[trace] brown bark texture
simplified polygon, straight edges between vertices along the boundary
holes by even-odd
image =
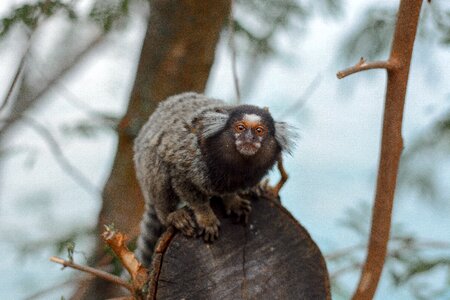
[[[221,223],[219,238],[213,244],[206,243],[200,238],[188,238],[170,228],[162,236],[155,250],[147,299],[300,299],[331,299],[328,275],[324,258],[306,230],[272,197],[263,196],[252,200],[253,207],[248,224],[236,223],[232,217],[225,216],[223,207],[216,201],[212,200],[212,206]]]
[[[404,105],[411,59],[421,7],[423,0],[401,0],[399,9],[389,62],[393,67],[388,69],[388,77],[385,101],[384,115],[380,157],[375,199],[372,218],[372,223],[367,256],[356,292],[352,298],[356,300],[373,299],[384,265],[390,233],[392,210],[400,158],[403,147],[403,142],[401,133]]]
[[[135,80],[126,114],[121,121],[118,130],[118,146],[111,173],[103,190],[103,200],[98,222],[98,232],[103,231],[103,225],[112,223],[123,232],[130,236],[134,236],[138,234],[139,223],[143,213],[144,203],[136,177],[133,162],[133,141],[139,130],[154,110],[159,102],[172,95],[187,91],[203,92],[214,60],[215,50],[222,27],[229,14],[231,4],[229,0],[202,1],[188,0],[152,0],[150,4],[150,14],[147,31],[144,40]],[[74,295],[73,299],[101,299],[115,296],[110,284],[95,279],[90,285]],[[94,265],[104,254],[104,247],[99,239],[94,261]]]

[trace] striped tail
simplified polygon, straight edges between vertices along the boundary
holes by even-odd
[[[163,232],[164,227],[157,218],[153,205],[147,203],[145,206],[145,210],[143,218],[141,222],[140,229],[141,231],[137,243],[136,255],[139,260],[145,267],[150,268],[152,260],[153,251],[157,241]]]

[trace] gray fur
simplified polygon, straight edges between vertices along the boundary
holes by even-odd
[[[217,112],[213,111],[215,112],[208,112],[204,114],[203,119],[203,127],[202,136],[203,138],[207,138],[213,136],[222,130],[223,130],[227,122],[229,115],[223,112]]]
[[[285,122],[275,122],[275,138],[283,150],[290,154],[292,154],[293,149],[295,146],[295,141],[298,137],[294,127],[290,125]]]
[[[190,230],[183,231],[182,226],[191,223],[186,214],[174,214],[180,202],[185,202],[192,210],[196,223],[204,232],[205,239],[213,239],[217,237],[219,222],[209,206],[209,199],[213,196],[223,196],[215,191],[209,176],[207,165],[201,149],[202,141],[219,133],[225,128],[228,118],[228,112],[234,106],[227,106],[223,101],[207,98],[206,96],[194,93],[184,93],[169,98],[161,103],[143,127],[135,140],[134,151],[134,161],[138,178],[146,203],[146,209],[141,227],[141,235],[138,241],[138,254],[143,260],[143,265],[150,266],[150,255],[156,241],[155,235],[159,232],[161,226],[167,226],[176,222],[175,226],[186,234]],[[291,151],[291,136],[290,127],[284,123],[276,123],[276,140],[282,149]],[[246,203],[237,196],[234,196],[234,207],[247,207]]]

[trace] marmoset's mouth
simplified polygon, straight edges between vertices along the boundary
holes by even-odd
[[[237,141],[236,144],[237,149],[240,154],[247,156],[251,156],[257,153],[257,152],[261,146],[261,143],[258,142],[254,143],[248,143]]]

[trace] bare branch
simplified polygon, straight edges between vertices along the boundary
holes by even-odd
[[[32,98],[31,102],[41,97],[46,93],[65,75],[78,63],[104,40],[105,36],[104,34],[100,34],[95,38],[79,53],[74,57],[70,63],[65,66],[56,74],[51,78],[43,89]]]
[[[38,122],[28,116],[24,116],[19,119],[31,128],[37,133],[45,140],[57,162],[63,170],[88,192],[93,194],[96,197],[100,195],[101,191],[90,182],[76,167],[71,164],[64,154],[56,139],[52,135],[47,128]],[[0,123],[3,122],[11,122],[11,119],[0,119]],[[17,119],[13,120],[16,121]]]
[[[40,18],[38,22],[39,26],[37,26],[32,30],[28,33],[28,38],[25,50],[18,65],[14,76],[10,86],[5,96],[5,98],[0,105],[0,113],[8,104],[10,99],[19,79],[20,75],[21,75],[31,50],[35,33],[40,26],[44,22],[43,18]]]
[[[352,74],[363,71],[373,69],[381,69],[392,70],[398,67],[398,63],[395,60],[391,59],[387,61],[382,61],[368,62],[367,63],[363,57],[361,57],[359,62],[355,65],[351,67],[344,70],[340,71],[336,74],[338,79],[341,79]]]
[[[234,39],[235,30],[233,13],[234,1],[231,1],[231,6],[228,25],[229,37],[229,43],[231,51],[231,60],[234,85],[237,100],[237,104],[241,102],[241,96],[238,77],[237,71],[236,52],[236,47]]]
[[[372,222],[367,255],[358,286],[352,298],[354,300],[364,300],[373,298],[379,282],[387,254],[391,226],[392,210],[397,180],[400,157],[403,149],[402,126],[404,106],[412,53],[422,4],[423,0],[401,0],[400,3],[390,57],[388,61],[368,64],[363,60],[353,68],[341,72],[342,77],[362,70],[374,68],[388,68],[388,79],[386,91],[381,148],[374,204],[372,212]]]
[[[18,99],[17,102],[22,102],[16,106],[18,107],[13,107],[14,112],[12,116],[9,121],[4,124],[0,129],[0,136],[11,126],[20,119],[20,117],[27,109],[31,107],[42,97],[62,78],[70,71],[84,58],[94,49],[96,49],[104,40],[106,36],[105,34],[101,34],[96,37],[82,50],[77,54],[48,81],[43,88],[29,98],[23,99]]]
[[[31,44],[29,43],[26,50],[21,59],[18,66],[12,81],[3,101],[0,105],[0,111],[2,111],[7,105],[10,99],[16,85],[20,76],[21,75],[24,68],[25,62],[27,58]]]
[[[91,274],[95,276],[111,282],[124,287],[130,291],[131,292],[133,292],[133,288],[132,285],[126,282],[119,277],[111,274],[104,271],[100,270],[87,266],[79,265],[75,263],[68,261],[58,257],[52,256],[51,258],[50,256],[50,261],[63,265],[64,267],[68,267],[81,271]]]

